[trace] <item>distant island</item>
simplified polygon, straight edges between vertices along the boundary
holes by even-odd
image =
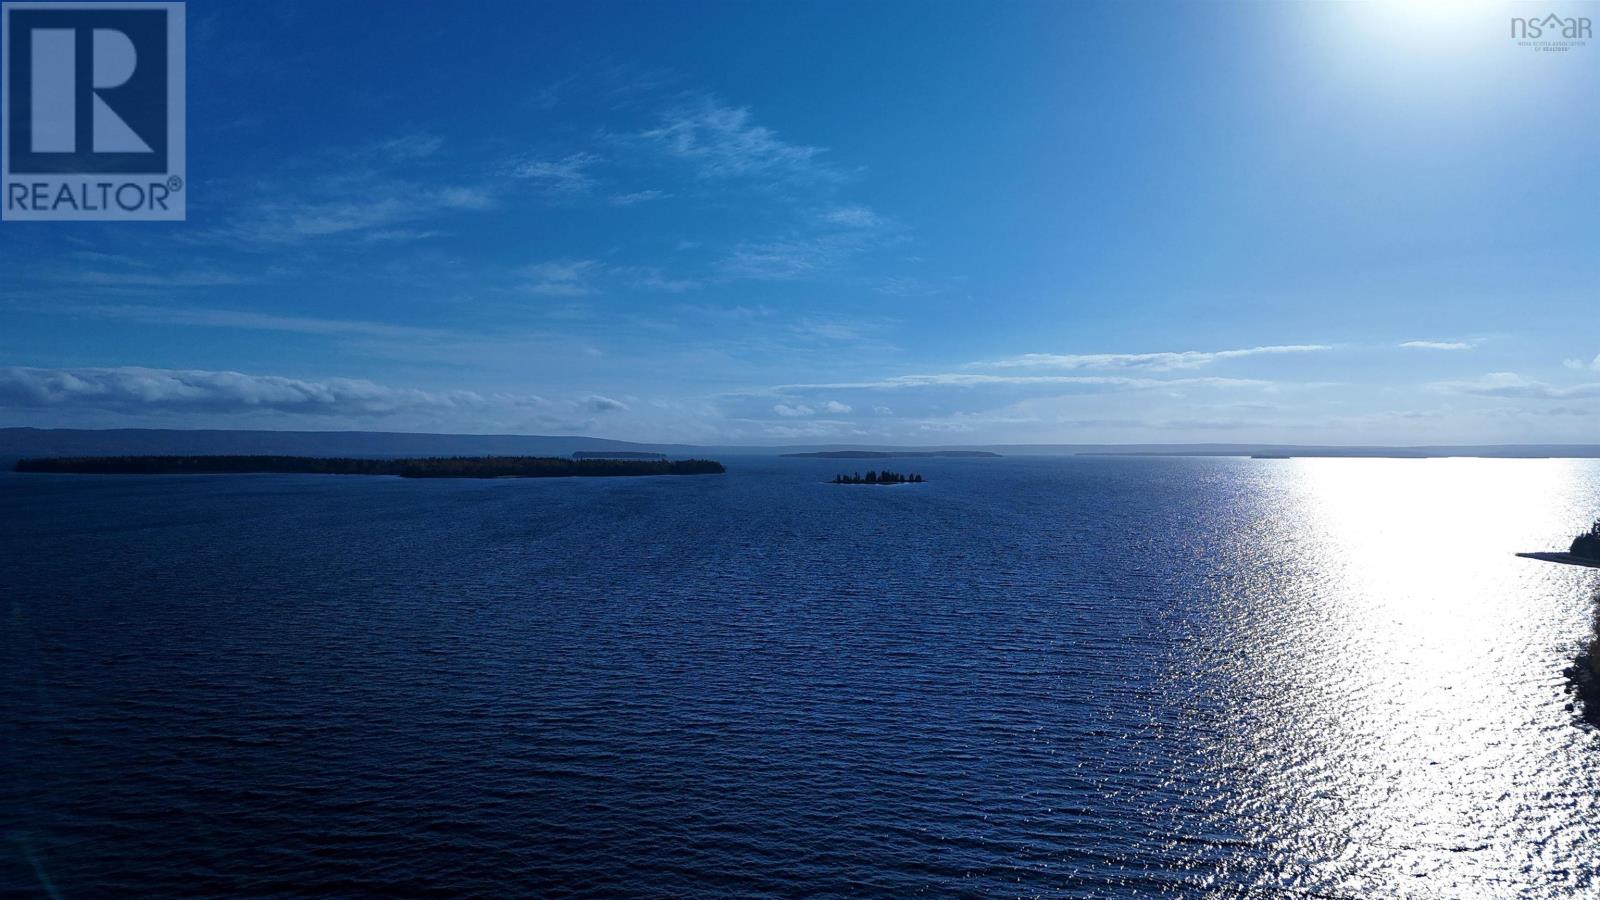
[[[1572,542],[1568,552],[1532,552],[1516,553],[1520,557],[1576,565],[1600,568],[1600,520],[1595,520],[1589,532],[1578,535]]]
[[[886,470],[881,472],[869,471],[864,477],[859,473],[848,475],[838,474],[831,483],[836,484],[854,484],[887,485],[919,483],[923,483],[925,479],[919,474],[902,474]]]
[[[408,478],[490,478],[587,477],[720,474],[726,471],[720,462],[702,459],[569,459],[554,457],[500,456],[379,459],[251,455],[200,455],[192,456],[122,456],[19,459],[14,468],[21,473],[154,475],[159,474],[306,474],[387,475]]]
[[[791,458],[860,459],[907,458],[998,458],[1002,454],[986,451],[959,450],[925,451],[890,451],[840,450],[785,453],[779,456]]]

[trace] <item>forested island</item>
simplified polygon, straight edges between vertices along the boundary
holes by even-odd
[[[122,456],[19,459],[14,468],[17,472],[71,474],[314,474],[385,475],[414,478],[587,477],[720,474],[726,471],[720,462],[702,459],[579,459],[515,456],[405,458],[394,459],[346,458],[252,455],[200,455],[192,456]]]
[[[885,470],[880,472],[876,471],[868,471],[864,477],[859,473],[848,475],[840,474],[835,477],[831,483],[836,484],[872,484],[885,485],[919,483],[923,483],[924,479],[920,474],[904,474]]]

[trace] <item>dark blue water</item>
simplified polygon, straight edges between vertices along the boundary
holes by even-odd
[[[0,705],[4,730],[0,892],[71,897],[286,893],[593,896],[1250,894],[1262,890],[1334,896],[1556,895],[1600,890],[1600,745],[1573,709],[1563,671],[1590,632],[1596,582],[1587,571],[1515,559],[1511,552],[1561,544],[1600,501],[1600,466],[1572,461],[918,460],[929,484],[878,488],[822,484],[837,462],[732,458],[727,476],[467,482],[331,476],[0,476]]]

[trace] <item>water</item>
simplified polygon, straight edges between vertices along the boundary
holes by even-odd
[[[1593,571],[1516,559],[1512,551],[1558,547],[1600,507],[1600,465],[1590,461],[1093,459],[917,460],[925,486],[827,486],[839,462],[748,458],[720,477],[462,482],[328,476],[0,476],[1,708],[0,893],[88,896],[323,892],[464,895],[1049,895],[1547,896],[1600,891],[1600,741],[1574,710],[1564,672],[1591,632],[1597,585]]]

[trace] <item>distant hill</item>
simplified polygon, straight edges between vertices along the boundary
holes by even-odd
[[[909,450],[881,451],[856,450],[793,452],[779,454],[784,457],[800,458],[852,459],[913,458],[999,458],[1001,454],[988,451],[966,450],[913,451]]]
[[[581,436],[473,435],[343,431],[200,430],[0,428],[0,457],[152,455],[260,455],[342,457],[511,456],[570,456],[576,452],[648,452],[652,457],[703,455],[705,449],[683,445],[643,444]]]
[[[768,446],[649,444],[576,435],[487,435],[349,431],[192,430],[135,429],[47,429],[17,427],[0,429],[0,457],[151,455],[268,455],[376,458],[443,456],[570,456],[575,453],[646,453],[672,456],[785,455],[814,458],[856,459],[925,457],[1111,455],[1160,456],[1420,457],[1461,456],[1500,458],[1600,458],[1600,445],[1554,444],[1399,446],[1343,446],[1264,444],[981,444],[910,447],[824,444]]]

